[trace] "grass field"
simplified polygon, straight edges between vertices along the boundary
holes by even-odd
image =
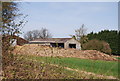
[[[19,56],[9,55],[9,58],[5,58],[7,59],[7,62],[4,63],[2,67],[5,69],[3,69],[4,73],[4,74],[2,78],[5,79],[9,80],[10,79],[14,79],[12,80],[16,79],[21,80],[25,79],[25,80],[29,81],[30,78],[30,81],[33,79],[33,80],[38,79],[102,79],[100,78],[95,76],[94,74],[94,76],[87,74],[89,75],[85,75],[85,74],[74,71],[69,70],[62,68],[64,67],[59,67],[53,66],[49,64],[38,61],[28,60],[28,57],[26,60],[26,56]],[[103,79],[105,78],[104,76]]]
[[[72,81],[72,79],[106,79],[110,79],[111,77],[96,75],[98,74],[91,74],[85,71],[86,72],[80,71],[81,70],[75,71],[73,68],[72,70],[64,68],[63,66],[65,66],[63,61],[68,61],[68,57],[67,59],[66,57],[67,60],[63,60],[63,57],[61,60],[57,60],[60,58],[50,58],[42,57],[44,58],[37,56],[32,56],[28,55],[30,56],[22,55],[14,55],[10,54],[10,55],[4,57],[8,60],[4,60],[3,66],[4,74],[3,79],[29,79],[27,80],[32,79],[71,79],[70,81]],[[66,66],[70,65],[72,62],[67,65]],[[74,68],[77,68],[75,67],[71,66]],[[73,59],[70,60],[73,61]],[[55,65],[56,63],[57,65],[57,66]],[[54,62],[55,61],[57,62]],[[50,63],[52,64],[49,64]]]
[[[120,57],[117,57],[115,58],[120,60]]]
[[[105,75],[110,76],[118,77],[118,62],[113,61],[109,61],[95,60],[80,59],[78,58],[68,58],[54,57],[46,57],[32,56],[27,56],[27,59],[37,60],[38,61],[52,64],[56,64],[58,65],[67,67],[80,70],[91,72],[93,72],[97,74],[101,74]]]

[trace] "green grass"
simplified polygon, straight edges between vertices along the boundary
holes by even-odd
[[[120,60],[120,57],[117,57],[115,58]]]
[[[112,61],[95,60],[84,59],[74,58],[67,58],[53,57],[47,57],[33,56],[27,56],[27,59],[37,60],[38,61],[47,63],[56,64],[62,66],[68,67],[70,68],[82,70],[90,72],[95,72],[93,73],[101,74],[105,75],[118,77],[118,62]]]
[[[50,64],[49,63],[49,62],[51,59],[48,60],[44,57],[42,59],[40,58],[42,57],[38,58],[34,56],[17,55],[16,55],[10,55],[10,56],[7,56],[4,58],[8,57],[6,62],[4,59],[5,63],[3,65],[4,70],[4,74],[3,78],[6,79],[29,79],[27,80],[32,79],[71,79],[70,81],[72,81],[72,79],[106,79],[108,77],[104,76],[102,77],[86,73],[79,71],[79,72],[77,71],[65,69],[64,67],[60,66],[54,66]],[[9,57],[11,56],[12,56],[13,57]],[[45,61],[47,60],[47,62]]]

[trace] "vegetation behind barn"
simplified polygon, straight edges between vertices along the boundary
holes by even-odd
[[[110,47],[112,50],[112,54],[116,55],[120,55],[120,53],[118,49],[119,41],[119,37],[120,35],[119,35],[117,30],[103,30],[97,33],[94,33],[92,32],[89,34],[87,36],[89,40],[95,39],[100,40],[107,41],[105,42],[109,43]]]

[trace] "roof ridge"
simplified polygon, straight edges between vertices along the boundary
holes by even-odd
[[[62,42],[67,42],[65,41],[69,40],[73,38],[49,38],[41,39],[43,38],[39,38],[32,40],[35,41],[55,41],[59,42],[57,41]]]
[[[64,38],[35,38],[38,39],[66,39]],[[71,39],[73,38],[69,38],[67,39]]]

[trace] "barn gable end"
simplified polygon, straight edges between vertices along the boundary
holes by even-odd
[[[71,39],[65,42],[65,48],[75,48],[81,50],[81,45],[78,41],[74,39]]]

